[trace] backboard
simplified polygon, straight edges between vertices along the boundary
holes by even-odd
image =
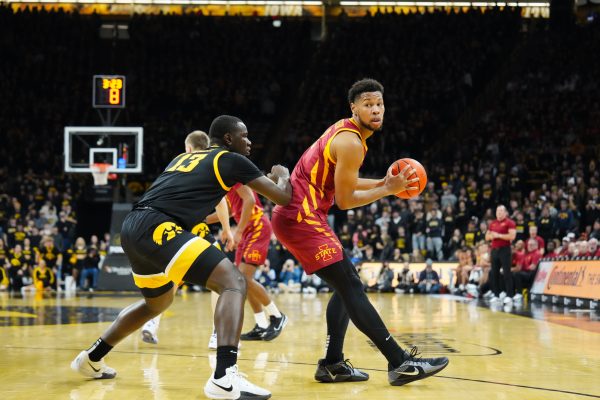
[[[71,173],[88,173],[92,172],[90,165],[96,163],[105,163],[110,164],[109,173],[142,173],[143,141],[143,127],[100,127],[80,126],[78,127],[64,127],[64,171]]]

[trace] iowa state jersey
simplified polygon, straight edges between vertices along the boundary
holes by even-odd
[[[175,219],[184,229],[191,231],[198,224],[203,222],[207,215],[213,212],[215,207],[227,192],[238,182],[245,184],[263,175],[252,162],[242,155],[228,151],[220,147],[214,146],[206,150],[190,153],[181,154],[173,159],[140,200],[136,207],[151,207]]]
[[[334,201],[335,188],[334,179],[336,163],[331,157],[330,148],[332,140],[341,132],[348,131],[356,134],[362,140],[364,154],[366,154],[367,148],[365,141],[360,134],[359,128],[353,119],[342,119],[327,129],[324,134],[311,145],[304,153],[294,168],[290,179],[293,190],[292,200],[288,206],[274,208],[278,212],[289,218],[296,219],[299,223],[309,217],[309,222],[316,213],[321,220],[325,220],[328,211]]]
[[[243,200],[236,191],[243,184],[238,183],[227,193],[226,198],[228,204],[231,210],[231,214],[238,225],[241,218],[243,207]],[[256,192],[253,191],[253,194],[255,202],[248,224],[244,230],[253,230],[261,224],[270,223],[264,213],[263,206]]]

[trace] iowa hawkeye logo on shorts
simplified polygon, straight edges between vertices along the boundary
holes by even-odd
[[[183,229],[179,226],[172,222],[164,222],[156,227],[153,233],[153,240],[156,244],[161,245],[165,242],[171,240],[177,235],[182,233]]]
[[[210,232],[210,230],[207,224],[203,222],[201,222],[192,228],[191,233],[198,236],[202,238],[205,238]]]
[[[319,261],[320,260],[327,261],[332,259],[332,254],[337,254],[337,249],[329,247],[327,243],[323,245],[319,246],[319,251],[315,256],[315,260]]]

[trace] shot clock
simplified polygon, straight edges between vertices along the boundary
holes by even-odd
[[[125,76],[121,75],[94,75],[93,80],[93,108],[125,108],[126,80]]]

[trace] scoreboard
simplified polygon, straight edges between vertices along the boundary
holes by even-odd
[[[126,80],[125,76],[121,75],[93,75],[93,108],[125,108]]]

